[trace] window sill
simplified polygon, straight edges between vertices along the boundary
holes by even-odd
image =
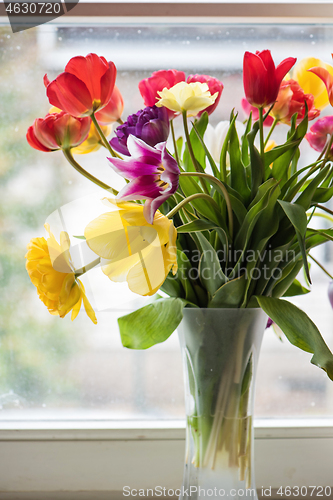
[[[178,488],[182,479],[185,432],[185,423],[178,421],[138,422],[92,421],[25,422],[1,421],[0,426],[0,460],[1,466],[0,477],[0,499],[24,499],[33,498],[25,495],[34,494],[34,500],[39,499],[37,492],[49,500],[64,498],[87,498],[96,500],[100,498],[122,498],[122,488],[127,485],[133,488],[153,488],[158,485],[168,488]],[[256,420],[255,425],[256,481],[259,492],[263,488],[277,488],[281,486],[328,486],[332,481],[333,445],[333,419],[300,420],[284,419],[280,420]],[[97,493],[92,496],[74,496],[79,492],[87,494],[93,491]],[[69,492],[70,496],[58,496],[65,491]]]

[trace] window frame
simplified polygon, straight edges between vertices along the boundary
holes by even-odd
[[[185,423],[177,421],[43,421],[0,421],[0,492],[0,498],[23,498],[28,499],[51,498],[88,498],[84,493],[93,492],[95,500],[106,491],[109,496],[104,498],[123,498],[122,487],[128,485],[132,488],[153,488],[158,485],[173,488],[180,487],[182,477],[185,434]],[[333,4],[328,0],[315,4],[311,1],[259,1],[255,3],[248,1],[211,1],[207,3],[202,1],[140,2],[120,2],[106,1],[92,2],[81,0],[77,6],[60,19],[62,24],[114,23],[153,22],[164,23],[170,21],[178,23],[281,23],[328,24],[333,23]],[[275,490],[281,486],[333,486],[331,466],[333,462],[333,419],[272,419],[255,421],[255,439],[257,486],[260,495],[262,487]],[[0,6],[0,24],[8,24],[3,2]],[[50,24],[60,24],[57,19]]]

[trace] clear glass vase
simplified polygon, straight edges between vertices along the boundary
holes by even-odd
[[[267,316],[259,309],[207,309],[185,308],[184,318],[178,330],[183,359],[187,423],[186,428],[186,448],[183,484],[180,499],[191,497],[190,499],[231,497],[235,499],[248,498],[257,498],[254,476],[253,435],[253,422],[254,384],[257,364],[261,343],[267,320]]]

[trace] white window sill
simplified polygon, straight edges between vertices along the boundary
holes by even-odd
[[[11,422],[1,421],[0,426],[0,499],[25,499],[42,500],[87,498],[91,500],[124,498],[121,493],[124,486],[148,489],[159,485],[168,488],[176,488],[181,485],[183,468],[185,429],[185,423],[178,421],[139,422],[127,421],[77,421]],[[284,419],[280,420],[256,420],[255,425],[256,481],[259,494],[262,487],[275,489],[281,486],[330,486],[333,481],[332,473],[333,453],[333,419],[304,420]]]

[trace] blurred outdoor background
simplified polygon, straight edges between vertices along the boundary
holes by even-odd
[[[277,64],[286,57],[318,57],[330,64],[333,44],[333,29],[324,26],[280,25],[237,26],[201,25],[57,26],[49,24],[13,35],[9,27],[0,27],[0,369],[0,419],[184,419],[183,385],[180,353],[176,332],[166,342],[146,351],[131,351],[122,347],[117,326],[118,317],[146,303],[146,299],[130,293],[126,284],[113,284],[97,269],[83,278],[90,299],[97,312],[98,326],[93,325],[83,310],[72,324],[69,314],[64,320],[51,316],[38,297],[25,269],[26,245],[32,237],[45,236],[43,225],[50,214],[69,203],[73,218],[80,217],[80,206],[90,197],[101,198],[106,195],[73,170],[60,152],[42,153],[29,148],[25,138],[26,131],[36,117],[43,117],[49,109],[42,78],[47,71],[50,80],[62,71],[71,57],[94,52],[115,62],[118,69],[117,84],[123,95],[125,103],[124,119],[144,106],[137,86],[139,81],[159,69],[175,68],[189,73],[205,73],[219,78],[225,85],[221,101],[211,120],[212,125],[228,119],[233,106],[243,121],[245,117],[239,103],[243,96],[242,77],[243,51],[270,49]],[[265,334],[258,372],[255,417],[333,417],[333,385],[324,372],[310,364],[311,355],[300,351],[269,329]],[[333,313],[327,297],[328,278],[312,264],[313,293],[293,301],[305,310],[318,326],[329,346],[333,351]],[[119,190],[123,181],[108,166],[105,149],[97,153],[76,156],[77,161],[94,175]],[[333,273],[332,243],[313,253]],[[306,143],[302,151],[304,166],[317,157]],[[281,125],[276,129],[275,140],[284,139],[288,127]],[[323,114],[332,114],[330,106]]]

